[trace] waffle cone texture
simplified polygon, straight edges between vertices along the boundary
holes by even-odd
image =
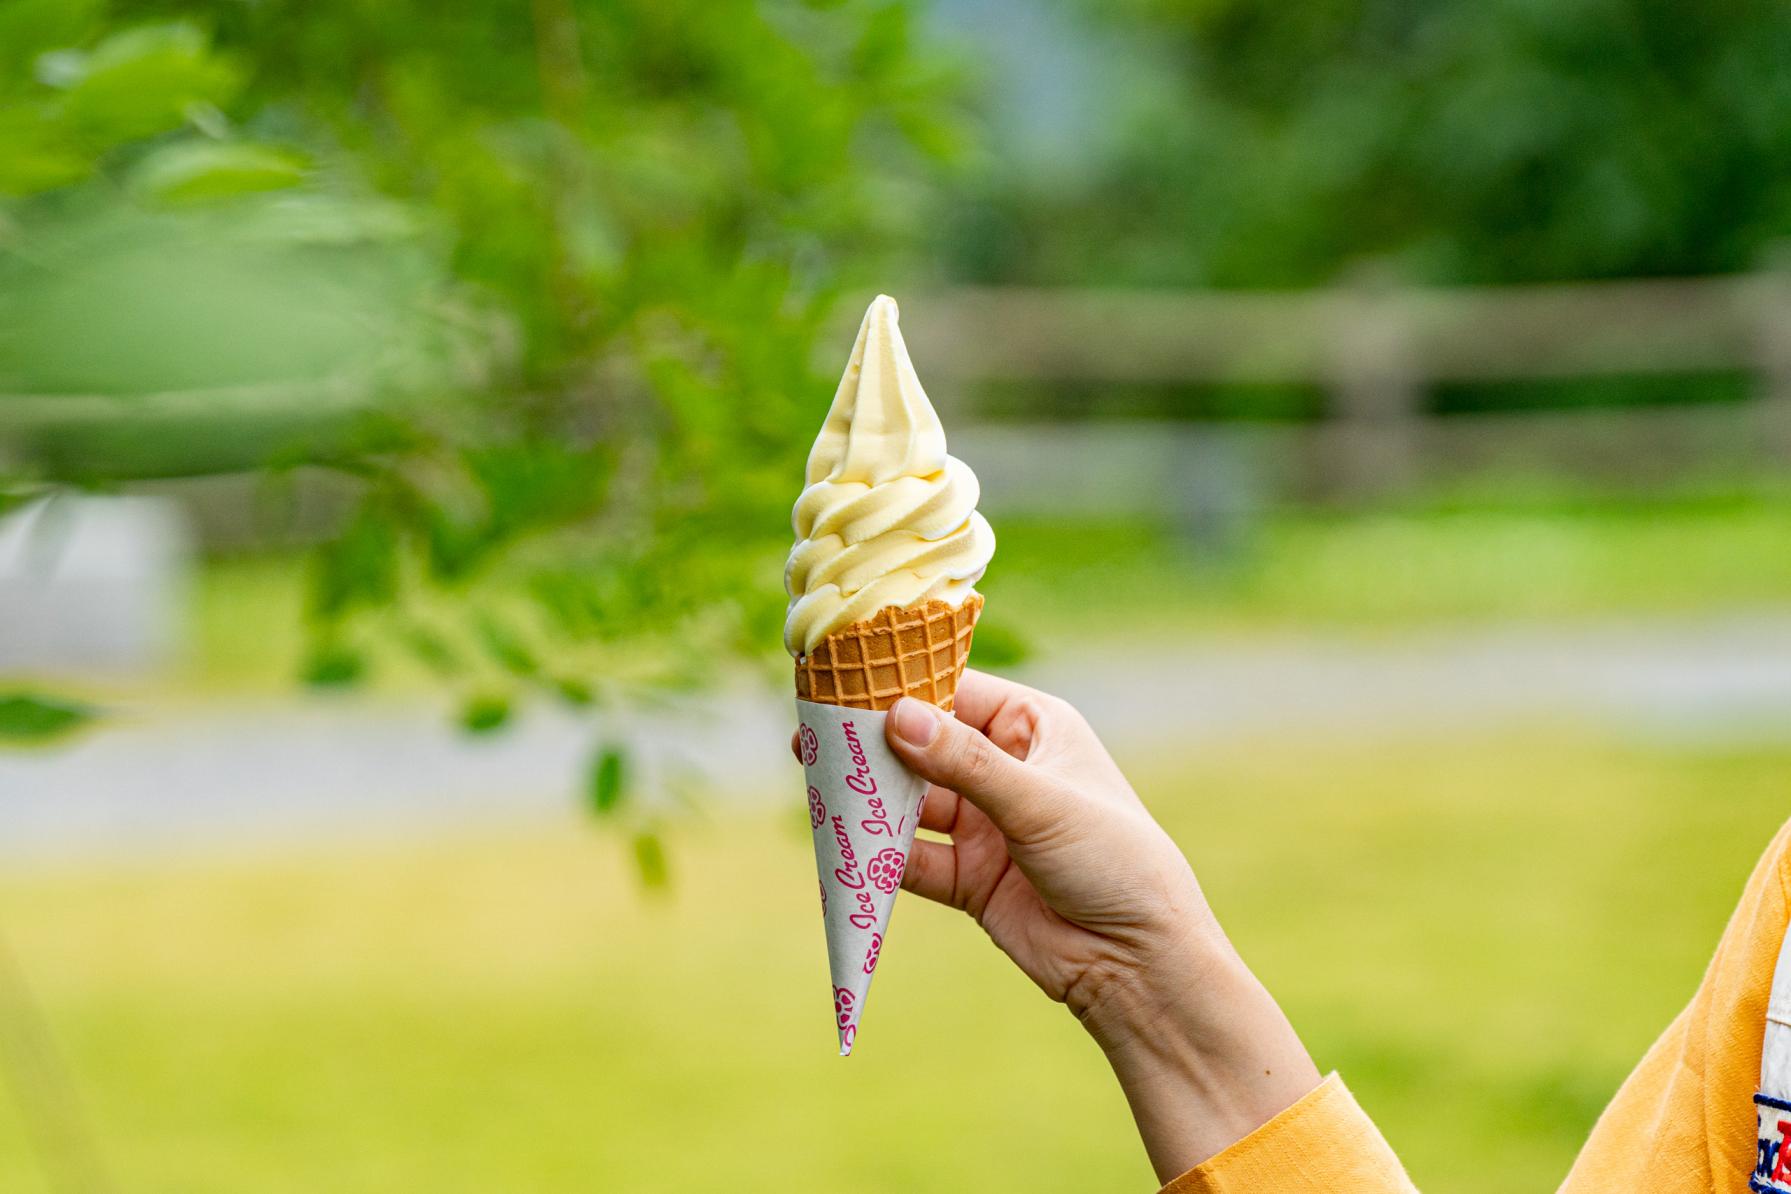
[[[975,623],[984,604],[981,596],[973,593],[958,607],[936,599],[917,606],[890,607],[827,636],[811,653],[795,660],[796,697],[813,703],[872,710],[887,710],[904,696],[916,697],[949,712],[969,655]]]

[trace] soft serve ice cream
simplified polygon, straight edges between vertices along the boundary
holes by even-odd
[[[995,549],[992,529],[976,508],[980,487],[970,468],[948,453],[942,426],[916,374],[898,326],[898,308],[892,297],[878,296],[867,311],[836,394],[807,461],[805,487],[793,509],[796,542],[786,566],[785,582],[790,601],[784,634],[786,649],[800,660],[831,635],[891,607],[915,607],[938,601],[957,608],[970,598]]]
[[[797,750],[803,764],[827,943],[834,1023],[842,1056],[852,1051],[914,837],[926,785],[887,746],[883,721],[897,701],[910,697],[952,710],[983,599],[974,589],[993,553],[993,532],[976,508],[980,488],[971,470],[947,452],[943,428],[915,373],[899,329],[896,302],[879,295],[865,315],[843,377],[807,462],[804,488],[794,507],[795,543],[784,574],[790,602],[783,638],[795,661]]]

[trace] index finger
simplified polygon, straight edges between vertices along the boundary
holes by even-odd
[[[953,712],[957,720],[987,735],[992,724],[1006,706],[1015,701],[1038,695],[1036,691],[1023,685],[976,670],[967,668],[960,680],[954,697]]]

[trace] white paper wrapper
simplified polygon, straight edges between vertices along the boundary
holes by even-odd
[[[885,744],[885,713],[797,701],[799,746],[804,769],[820,887],[841,1057],[851,1053],[915,832],[926,783],[903,765]]]

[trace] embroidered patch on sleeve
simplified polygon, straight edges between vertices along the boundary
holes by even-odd
[[[1758,1128],[1756,1163],[1748,1184],[1749,1189],[1764,1194],[1791,1194],[1791,1150],[1785,1142],[1791,1137],[1791,1102],[1761,1093],[1754,1096],[1757,1112]]]

